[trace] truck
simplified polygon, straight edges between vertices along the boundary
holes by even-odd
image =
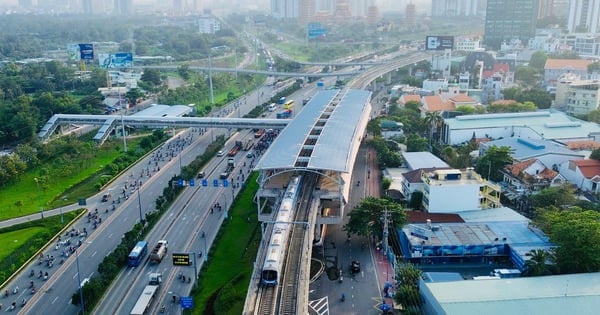
[[[225,170],[220,174],[220,179],[227,179],[234,169],[235,167],[235,159],[233,158],[228,158],[227,162],[227,166]]]
[[[278,113],[277,112],[276,118],[279,119],[286,119],[291,117],[292,110],[291,109],[287,109],[287,110],[282,111]]]
[[[166,240],[159,240],[152,250],[149,258],[151,262],[160,263],[166,254],[167,252],[168,245],[168,241]]]
[[[241,150],[243,147],[243,142],[238,140],[239,141],[235,141],[235,144],[231,150],[229,151],[228,156],[233,157],[237,154],[237,152]]]
[[[254,145],[254,141],[253,143],[252,139],[247,139],[246,143],[243,149],[244,151],[248,151],[251,150]]]
[[[151,305],[160,287],[162,280],[162,274],[158,273],[151,273],[149,276],[149,281],[148,285],[146,285],[136,303],[129,315],[143,315],[148,313]]]

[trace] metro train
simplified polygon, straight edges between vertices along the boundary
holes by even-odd
[[[263,265],[261,276],[261,283],[266,286],[275,286],[278,284],[285,255],[287,248],[287,243],[290,232],[293,227],[291,223],[286,223],[294,220],[295,209],[295,205],[298,198],[302,176],[294,176],[290,181],[281,202],[276,218],[276,222],[273,228],[268,247],[265,261]]]

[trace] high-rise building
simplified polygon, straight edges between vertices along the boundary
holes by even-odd
[[[315,0],[299,0],[299,9],[298,14],[299,22],[304,25],[312,21],[313,15],[314,17],[315,7]]]
[[[114,10],[116,14],[126,15],[133,14],[133,0],[115,0],[114,3]]]
[[[284,19],[299,18],[299,0],[271,0],[271,14],[274,18],[279,19]]]
[[[571,0],[569,5],[568,22],[567,28],[569,32],[592,33],[596,33],[600,32],[599,24],[600,14],[600,0]]]
[[[405,28],[406,26],[409,30],[415,28],[416,24],[416,8],[414,3],[410,2],[406,5],[405,11],[404,24]]]
[[[478,14],[480,10],[480,0],[431,0],[431,16],[474,16]]]
[[[509,42],[515,39],[520,40],[523,45],[527,43],[529,39],[535,35],[535,24],[538,11],[539,0],[487,0],[487,4],[483,44],[489,48],[496,50],[500,49],[503,42]]]

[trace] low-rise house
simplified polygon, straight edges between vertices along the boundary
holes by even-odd
[[[560,165],[559,172],[571,183],[583,191],[595,193],[600,192],[600,161],[591,159],[585,160],[575,160],[566,162]]]

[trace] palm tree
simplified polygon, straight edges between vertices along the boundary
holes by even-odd
[[[525,262],[526,269],[525,274],[528,276],[536,276],[549,275],[553,273],[552,269],[554,262],[554,257],[552,253],[543,249],[534,249],[524,255],[530,258]]]
[[[432,141],[432,137],[434,133],[437,133],[437,131],[443,119],[439,111],[435,111],[433,112],[427,112],[425,116],[424,120],[426,124],[430,125],[429,139],[429,143],[430,149],[431,150]]]

